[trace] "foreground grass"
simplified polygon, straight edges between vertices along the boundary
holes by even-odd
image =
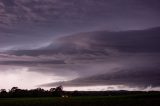
[[[154,96],[144,95],[146,96],[140,95],[135,95],[133,96],[96,96],[84,97],[86,96],[78,97],[60,98],[51,97],[49,98],[8,98],[0,99],[0,106],[160,106],[160,96]]]

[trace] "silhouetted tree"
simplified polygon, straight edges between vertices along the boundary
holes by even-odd
[[[5,89],[1,89],[0,92],[0,97],[7,97],[7,91]]]
[[[1,88],[0,93],[6,92],[7,93],[6,89],[2,89]]]
[[[45,89],[40,88],[29,90],[20,89],[17,87],[12,87],[9,91],[8,93],[5,89],[1,89],[0,92],[0,97],[39,97],[54,96],[62,96],[63,92],[63,87],[61,86],[59,86],[55,88],[51,88],[49,91],[43,90]]]
[[[10,91],[11,92],[15,92],[20,88],[16,87],[12,87]]]
[[[54,92],[56,88],[52,88],[48,91],[53,92]]]
[[[59,86],[55,88],[55,92],[62,92],[63,91],[63,87],[61,86]]]
[[[63,87],[61,86],[59,86],[55,88],[54,94],[55,96],[59,96],[59,97],[63,95],[64,91],[63,93]]]

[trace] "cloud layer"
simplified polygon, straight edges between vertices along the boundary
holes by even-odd
[[[159,1],[157,0],[147,0],[143,1],[135,0],[120,0],[122,1],[116,0],[79,0],[81,1],[73,0],[44,0],[46,1],[38,0],[1,0],[0,3],[0,51],[4,50],[13,49],[31,49],[43,46],[49,43],[53,40],[55,36],[65,35],[69,35],[72,33],[97,30],[120,30],[143,29],[160,25]]]
[[[10,74],[14,73],[14,70],[27,69],[27,72],[33,72],[45,75],[52,75],[65,78],[60,82],[67,86],[104,85],[112,85],[110,84],[118,85],[144,87],[149,86],[159,87],[159,79],[160,47],[159,49],[160,41],[160,17],[160,13],[159,0],[98,0],[30,0],[0,0],[0,69],[3,74],[9,70]],[[51,86],[59,84],[59,82],[55,83],[50,83],[45,86]]]
[[[58,76],[63,76],[68,77],[72,81],[59,82],[55,83],[45,84],[45,86],[53,86],[57,85],[62,84],[66,86],[92,86],[115,85],[120,85],[141,87],[145,87],[150,86],[157,87],[160,85],[159,78],[160,74],[159,69],[160,71],[159,63],[160,65],[160,50],[158,46],[160,38],[160,28],[159,27],[155,28],[143,30],[127,31],[114,32],[102,31],[81,33],[74,35],[59,38],[52,43],[48,46],[37,49],[31,50],[10,50],[5,52],[1,52],[0,58],[1,58],[0,64],[7,67],[12,66],[17,66],[28,67],[30,71],[33,71],[41,73],[46,73],[55,74]]]

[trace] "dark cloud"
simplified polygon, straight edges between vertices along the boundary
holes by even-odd
[[[91,21],[94,21],[98,19],[109,19],[114,18],[119,15],[120,12],[122,17],[123,16],[128,17],[132,16],[141,18],[149,15],[145,13],[147,8],[147,13],[148,11],[150,15],[152,11],[158,12],[159,7],[157,4],[160,2],[156,0],[151,1],[149,0],[145,1],[131,0],[123,0],[121,1],[117,0],[111,1],[113,0],[98,0],[100,1],[94,0],[83,0],[79,1],[75,0],[71,0],[67,1],[63,0],[58,1],[56,0],[48,0],[44,1],[36,0],[30,0],[26,1],[22,0],[23,1],[15,0],[2,0],[1,3],[3,3],[5,8],[4,9],[6,10],[8,6],[12,6],[11,10],[6,12],[7,16],[9,14],[13,14],[16,19],[20,19],[19,21],[26,19],[26,20],[35,21],[54,21],[58,19],[63,19],[64,23],[65,22],[72,19],[77,21],[75,22],[82,22],[82,20],[87,21],[85,20],[90,21],[87,19],[91,18]],[[154,13],[154,15],[159,15],[158,13]],[[141,12],[145,12],[141,15],[138,13],[143,13]],[[141,10],[142,11],[137,11],[137,10]],[[155,16],[151,16],[149,17],[153,17]],[[23,14],[26,13],[28,14]],[[126,15],[124,14],[127,13]]]
[[[114,30],[121,30],[136,29],[140,29],[158,26],[160,25],[159,17],[160,19],[159,9],[160,11],[159,4],[159,0],[154,0],[150,1],[150,0],[141,1],[137,0],[105,0],[83,0],[79,1],[75,0],[47,0],[43,1],[39,0],[26,0],[28,1],[22,0],[0,0],[0,29],[1,33],[0,34],[1,48],[5,48],[14,49],[31,48],[36,45],[38,48],[42,41],[44,43],[50,42],[56,36],[93,30],[107,30],[105,29]],[[10,47],[11,44],[14,47]],[[21,45],[21,47],[18,46]]]
[[[8,51],[7,53],[21,56],[22,55],[36,56],[41,55],[53,55],[61,53],[62,54],[69,54],[69,55],[73,54],[84,55],[84,54],[106,56],[114,54],[123,52],[124,53],[159,53],[160,51],[158,44],[159,46],[160,44],[159,42],[160,38],[160,29],[159,27],[151,29],[143,30],[128,31],[114,32],[102,31],[81,33],[76,35],[69,36],[60,38],[54,41],[53,42],[53,43],[46,47],[41,48],[36,50],[26,50],[12,51]]]
[[[0,0],[0,68],[21,67],[27,67],[27,70],[42,73],[56,74],[58,76],[67,76],[71,79],[78,78],[64,83],[64,85],[75,85],[79,86],[88,85],[93,85],[122,84],[132,86],[150,86],[148,85],[159,86],[159,65],[160,61],[159,57],[160,49],[159,47],[160,43],[160,20],[160,13],[159,0],[115,0],[56,0]],[[48,85],[54,85],[53,83]]]
[[[49,64],[65,64],[65,62],[60,60],[54,60],[56,61],[51,60],[53,61],[0,61],[0,64],[3,65],[14,65],[18,66],[16,65],[25,66],[29,65],[29,66],[33,65],[37,65],[44,64],[42,65]]]
[[[61,83],[64,85],[69,86],[84,86],[88,85],[92,86],[99,85],[122,85],[143,87],[150,86],[159,86],[160,82],[159,81],[159,68],[160,70],[159,63],[160,63],[159,54],[160,50],[158,46],[160,38],[159,37],[160,33],[159,31],[159,27],[150,29],[143,30],[127,31],[113,32],[105,31],[101,31],[81,33],[74,35],[59,38],[52,43],[48,46],[33,50],[16,50],[8,51],[1,53],[0,57],[1,61],[0,64],[8,66],[18,66],[29,67],[29,71],[34,71],[42,73],[53,73],[59,76],[67,76],[71,77],[71,75],[77,77],[77,79]],[[53,86],[60,83],[52,83],[45,86]]]
[[[1,1],[5,4],[3,5],[10,6],[14,6],[15,4],[14,0],[3,0]]]
[[[45,86],[56,86],[60,84],[61,84],[65,86],[93,86],[112,85],[124,85],[132,87],[144,87],[142,88],[149,86],[157,87],[160,84],[159,79],[160,71],[159,73],[160,68],[159,65],[160,61],[159,56],[158,54],[148,54],[150,55],[144,54],[135,55],[131,55],[129,56],[125,55],[109,57],[104,60],[106,61],[95,63],[97,64],[89,64],[87,65],[91,67],[87,69],[87,68],[79,70],[77,73],[81,73],[79,78],[69,81],[63,82],[59,82],[55,83],[45,84]],[[94,62],[96,61],[95,59]]]
[[[123,70],[116,72],[112,73],[102,74],[85,78],[79,78],[74,80],[61,82],[46,84],[42,86],[56,86],[61,85],[73,87],[74,86],[96,86],[113,85],[123,85],[133,87],[141,87],[145,88],[149,86],[155,87],[159,87],[160,83],[160,77],[159,79],[160,74],[159,69],[155,69],[154,68],[150,69],[140,70],[136,69],[128,70]]]

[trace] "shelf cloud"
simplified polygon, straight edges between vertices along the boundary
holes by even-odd
[[[122,85],[132,87],[145,87],[150,86],[155,87],[159,87],[160,85],[159,73],[160,69],[159,65],[160,61],[160,47],[159,49],[160,41],[160,12],[159,0],[114,0],[47,0],[0,0],[0,73],[7,73],[9,77],[11,74],[15,74],[14,70],[23,71],[31,73],[37,73],[44,78],[50,77],[46,82],[42,81],[42,85],[46,87],[56,86],[61,84],[65,86],[94,86],[117,85]],[[51,76],[63,79],[57,80],[52,80]],[[7,77],[9,81],[12,78]],[[37,85],[41,83],[38,82]]]

